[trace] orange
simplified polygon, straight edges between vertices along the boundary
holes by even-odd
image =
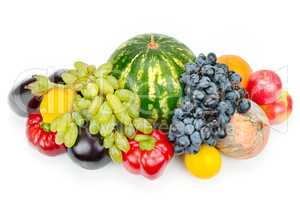
[[[239,56],[235,55],[223,55],[218,58],[218,62],[221,63],[225,64],[230,68],[228,69],[234,71],[237,73],[241,76],[242,80],[241,84],[245,89],[247,85],[251,74],[252,72],[252,70],[250,66],[244,59]]]

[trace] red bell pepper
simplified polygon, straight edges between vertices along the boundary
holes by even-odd
[[[173,147],[169,142],[164,132],[158,130],[154,130],[150,135],[144,135],[138,132],[134,139],[129,141],[130,149],[127,153],[123,153],[123,163],[126,169],[127,169],[131,172],[136,174],[140,174],[150,179],[154,179],[158,177],[167,165],[173,155]]]
[[[56,132],[51,132],[50,129],[50,125],[48,124],[43,123],[42,117],[40,113],[30,113],[28,117],[27,126],[27,136],[29,141],[41,152],[46,154],[50,156],[54,156],[67,151],[64,145],[57,145],[55,142],[55,138]]]

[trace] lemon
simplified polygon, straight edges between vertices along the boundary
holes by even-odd
[[[206,145],[202,145],[199,152],[195,154],[185,154],[184,158],[184,162],[186,167],[191,174],[195,176],[200,178],[207,179],[212,177],[216,175],[219,171],[221,167],[222,161],[220,153],[215,147],[212,147],[205,144]]]
[[[43,122],[46,123],[50,123],[56,118],[62,114],[68,112],[72,111],[72,105],[75,94],[75,93],[72,89],[64,88],[52,88],[45,96],[44,94],[43,99],[40,106],[40,112],[43,118]]]

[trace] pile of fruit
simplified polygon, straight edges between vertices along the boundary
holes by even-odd
[[[268,142],[271,124],[281,123],[288,118],[292,110],[292,100],[287,91],[283,90],[280,78],[274,71],[264,70],[253,72],[248,63],[239,56],[229,55],[218,57],[212,52],[207,55],[201,54],[197,58],[187,46],[168,36],[156,34],[143,34],[135,37],[122,44],[112,55],[107,62],[98,67],[81,62],[75,62],[73,69],[62,69],[49,76],[35,75],[12,88],[9,97],[9,103],[13,111],[22,116],[27,117],[27,136],[30,143],[41,152],[50,156],[55,156],[66,152],[71,159],[80,166],[87,169],[97,169],[106,165],[111,161],[122,164],[130,172],[142,175],[150,179],[157,178],[164,170],[174,155],[182,155],[186,167],[190,173],[200,178],[209,178],[217,174],[221,167],[221,152],[225,155],[239,159],[251,158],[260,153]]]

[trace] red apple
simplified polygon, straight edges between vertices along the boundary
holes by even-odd
[[[270,124],[278,124],[284,122],[290,115],[292,111],[293,104],[291,96],[289,95],[287,91],[282,91],[281,94],[277,100],[273,103],[265,105],[262,105],[261,107],[265,112],[270,122]]]
[[[282,84],[280,78],[274,71],[268,70],[260,70],[251,74],[250,78],[248,83],[247,90],[249,94],[249,98],[251,99],[259,105],[268,104],[275,102],[278,98],[281,92]]]

